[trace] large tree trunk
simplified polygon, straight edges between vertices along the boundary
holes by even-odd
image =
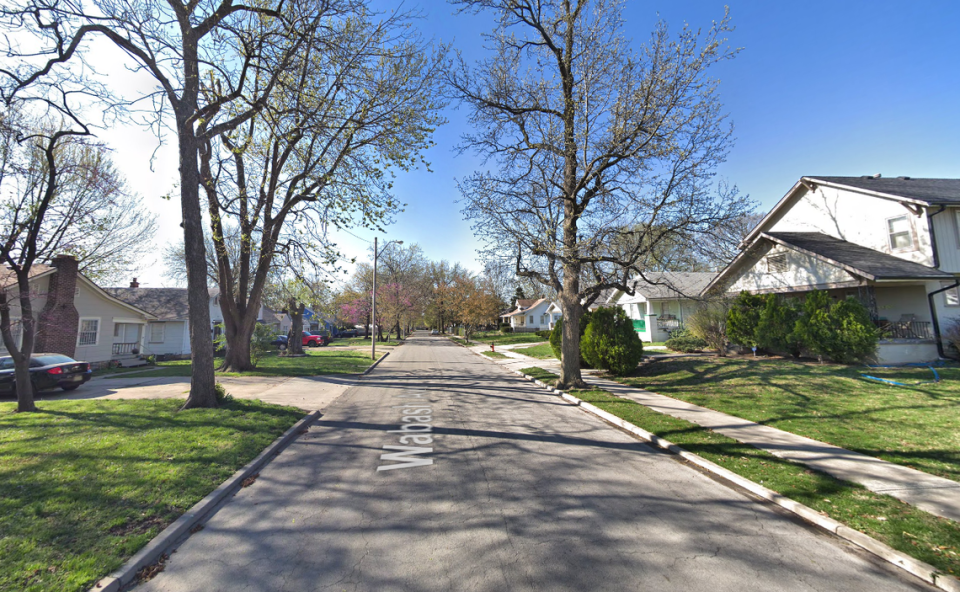
[[[302,303],[298,305],[294,299],[288,300],[288,308],[287,312],[291,319],[291,327],[290,334],[288,338],[288,354],[293,355],[303,355],[302,337],[303,329],[303,314],[306,306]]]
[[[29,269],[17,271],[21,320],[21,343],[18,347],[13,336],[9,302],[7,297],[7,293],[0,291],[0,331],[4,345],[14,361],[14,371],[16,383],[17,405],[17,412],[36,412],[33,389],[29,373],[29,366],[35,341],[35,326],[28,279]]]
[[[198,142],[194,135],[193,123],[178,118],[180,144],[179,149],[181,185],[181,204],[184,233],[184,247],[187,277],[190,340],[192,356],[191,386],[189,396],[183,408],[213,408],[217,406],[215,388],[214,357],[209,306],[209,294],[207,284],[207,266],[203,234],[199,195]],[[192,115],[195,109],[187,107],[186,112]]]

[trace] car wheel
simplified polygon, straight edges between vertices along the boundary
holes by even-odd
[[[63,391],[72,391],[77,389],[81,385],[70,385],[68,386],[63,386],[61,387]]]

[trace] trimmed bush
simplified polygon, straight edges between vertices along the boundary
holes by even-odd
[[[642,342],[633,327],[632,321],[621,307],[599,308],[592,314],[581,341],[581,354],[584,360],[593,367],[606,370],[618,376],[624,376],[632,372],[641,361],[643,354]]]
[[[759,345],[758,328],[761,314],[764,309],[766,302],[763,296],[751,294],[743,290],[733,301],[727,314],[726,321],[726,334],[730,342],[746,347],[754,347]]]
[[[769,351],[788,353],[795,357],[800,357],[802,342],[795,330],[797,321],[800,315],[800,310],[795,300],[783,300],[774,294],[768,294],[765,299],[764,307],[760,314],[757,329],[758,346]]]
[[[504,334],[508,334],[513,332],[513,328],[511,325],[507,324],[502,324],[499,329],[500,333]]]
[[[545,339],[549,339],[550,338],[552,334],[552,330],[539,330],[534,333],[538,336]]]
[[[562,351],[561,346],[562,340],[563,320],[562,316],[556,323],[549,337],[550,344],[556,358],[562,360]],[[580,320],[579,331],[582,343],[583,336],[592,314],[589,310],[585,310]],[[581,367],[588,367],[585,362],[581,351]]]
[[[686,326],[693,336],[702,340],[710,347],[716,350],[719,356],[725,356],[727,343],[726,325],[728,314],[728,307],[727,302],[722,300],[703,303],[694,314],[687,319]]]
[[[796,322],[795,332],[805,349],[816,355],[822,361],[824,357],[840,363],[850,363],[868,360],[875,355],[880,333],[872,323],[869,313],[864,305],[854,298],[848,298],[834,303],[825,291],[813,291],[807,295],[802,308],[802,313]]]
[[[805,349],[814,354],[822,361],[824,357],[830,357],[829,353],[836,350],[834,330],[830,313],[832,300],[826,291],[815,290],[807,294],[801,308],[801,313],[795,325],[796,334]]]
[[[682,329],[672,333],[670,338],[665,342],[665,346],[669,349],[684,353],[690,353],[699,352],[708,346],[707,342],[700,338],[695,336],[686,329]]]

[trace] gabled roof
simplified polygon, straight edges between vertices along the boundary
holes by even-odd
[[[637,278],[631,282],[631,286],[635,292],[649,299],[697,298],[706,286],[718,275],[714,272],[669,272],[648,272],[644,274],[645,278]]]
[[[532,306],[539,300],[536,299],[517,299],[517,305],[519,310],[523,310]]]
[[[30,269],[28,275],[29,281],[53,273],[57,268],[45,264],[33,264]],[[16,275],[13,270],[8,267],[4,266],[0,268],[0,288],[6,288],[15,285],[17,281]]]
[[[160,320],[187,320],[189,316],[188,293],[187,289],[181,288],[103,288],[105,292],[114,297],[146,311],[154,315]]]
[[[903,198],[930,205],[941,204],[960,204],[960,179],[924,178],[899,177],[891,178],[866,176],[860,177],[812,176],[806,177],[815,183],[819,181],[827,184],[848,187],[893,197]]]
[[[525,305],[521,304],[520,308],[514,310],[499,316],[504,317],[509,317],[523,314],[545,302],[549,302],[547,298],[541,298],[539,299],[522,299],[518,300],[518,303],[529,303]]]
[[[807,254],[873,281],[880,280],[920,279],[922,280],[953,279],[953,275],[931,267],[907,260],[818,232],[769,232],[761,236],[792,249]]]

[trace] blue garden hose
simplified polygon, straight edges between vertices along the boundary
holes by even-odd
[[[933,372],[934,380],[923,381],[919,381],[911,383],[905,383],[869,375],[862,372],[860,373],[863,378],[893,385],[907,387],[928,384],[935,384],[940,382],[941,378],[932,363],[909,363],[900,365],[868,365],[867,368],[884,369],[891,369],[909,367],[927,367]],[[937,362],[937,365],[941,365],[943,362]]]

